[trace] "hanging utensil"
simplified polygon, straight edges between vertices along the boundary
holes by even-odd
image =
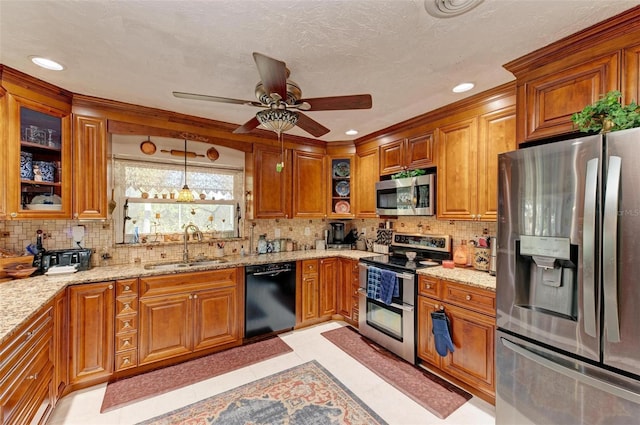
[[[171,149],[173,150],[168,150],[162,149],[161,152],[164,153],[168,153],[172,155],[173,156],[184,157],[186,154],[187,158],[189,158],[204,157],[205,155],[189,151],[177,150]]]
[[[112,156],[111,177],[111,198],[109,202],[108,203],[108,214],[111,215],[115,209],[117,205],[117,204],[114,198],[115,178],[115,160],[113,154]]]

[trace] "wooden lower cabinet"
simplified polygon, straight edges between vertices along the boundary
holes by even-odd
[[[490,402],[495,403],[494,347],[495,343],[495,314],[487,314],[487,303],[495,300],[495,292],[474,288],[465,288],[466,285],[420,276],[419,281],[418,312],[418,331],[417,354],[422,362],[467,385],[466,389],[470,390]],[[431,311],[445,311],[449,319],[454,351],[442,358],[436,351],[432,327]],[[461,301],[455,304],[451,302],[451,294],[462,296]],[[434,297],[434,287],[437,292]],[[424,289],[430,292],[425,293]]]
[[[77,388],[105,381],[113,374],[114,364],[114,331],[115,281],[68,286],[69,308],[69,346],[70,352],[69,383]]]
[[[45,423],[52,411],[56,400],[56,388],[54,384],[54,367],[55,355],[53,347],[54,311],[53,302],[46,305],[31,319],[0,345],[0,424]]]
[[[343,316],[346,322],[354,326],[358,326],[358,294],[357,292],[359,284],[358,277],[358,261],[344,258],[339,258],[339,271],[340,275],[339,280],[337,298],[337,313]]]
[[[339,258],[328,258],[320,260],[306,260],[300,261],[299,266],[300,272],[297,280],[298,282],[296,294],[296,317],[297,327],[305,326],[325,321],[332,317],[336,313],[337,291],[339,275]]]
[[[138,365],[144,365],[210,348],[231,344],[239,345],[242,341],[242,329],[241,298],[238,293],[237,268],[219,270],[140,278],[141,290],[139,316],[139,336]]]

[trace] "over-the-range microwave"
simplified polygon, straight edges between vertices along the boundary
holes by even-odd
[[[381,181],[376,183],[376,211],[377,215],[404,216],[408,215],[418,216],[422,215],[427,216],[435,214],[434,191],[435,193],[435,174],[429,174],[420,176]]]

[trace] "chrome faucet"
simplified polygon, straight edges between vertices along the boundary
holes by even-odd
[[[200,243],[203,239],[203,234],[195,224],[191,223],[185,225],[184,240],[183,261],[188,263],[189,259],[189,254],[187,242],[188,238],[188,233],[189,229],[193,229],[193,234],[198,240]]]

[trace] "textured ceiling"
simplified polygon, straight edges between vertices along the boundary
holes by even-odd
[[[170,94],[173,90],[252,100],[259,77],[251,55],[254,50],[286,62],[293,80],[302,88],[304,98],[369,93],[374,97],[372,110],[307,112],[309,116],[332,130],[321,140],[350,140],[343,132],[356,127],[362,136],[514,79],[512,75],[502,68],[503,64],[636,5],[640,1],[618,0],[486,0],[468,13],[455,18],[437,19],[427,14],[422,0],[293,0],[71,1],[0,0],[0,62],[74,92],[169,110],[239,124],[248,121],[258,109],[245,106],[177,99]],[[59,73],[40,69],[29,61],[29,55],[44,55],[64,63],[67,69]],[[451,87],[462,81],[473,81],[477,88],[464,94],[452,94]],[[289,133],[312,137],[296,128]]]

